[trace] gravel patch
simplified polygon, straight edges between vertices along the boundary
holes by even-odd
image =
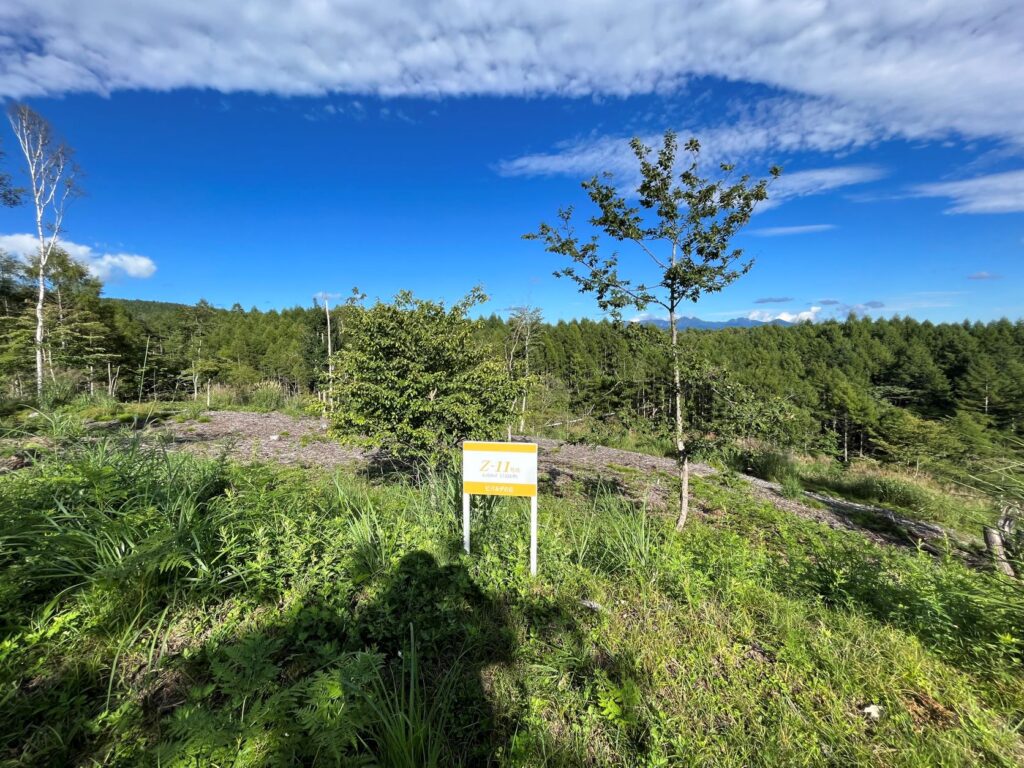
[[[328,422],[314,417],[293,417],[278,413],[216,411],[206,414],[203,421],[167,422],[156,429],[170,435],[174,448],[206,456],[226,455],[237,461],[275,462],[287,465],[330,468],[363,463],[371,458],[370,452],[355,446],[344,445],[327,436]],[[603,484],[645,503],[654,512],[674,515],[677,490],[676,460],[613,448],[541,438],[516,437],[539,444],[538,469],[542,479],[556,494],[577,486],[593,492]],[[806,493],[816,506],[782,496],[779,484],[741,474],[755,497],[793,514],[821,523],[835,529],[856,531],[880,545],[922,547],[936,554],[949,550],[972,563],[978,560],[978,546],[933,524],[902,518],[890,510],[813,493]],[[691,474],[701,477],[713,475],[717,470],[703,463],[692,463]],[[703,511],[694,503],[693,514],[700,515]]]
[[[279,413],[212,411],[205,415],[202,421],[166,422],[157,431],[170,435],[174,448],[205,456],[227,455],[238,462],[275,462],[287,465],[329,468],[363,462],[369,453],[355,446],[344,445],[327,436],[327,422],[311,417],[294,417]]]

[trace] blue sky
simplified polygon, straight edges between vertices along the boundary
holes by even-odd
[[[693,11],[674,3],[641,2],[625,16],[620,3],[504,4],[297,3],[283,16],[274,3],[47,2],[44,8],[14,0],[1,11],[0,91],[6,99],[24,99],[48,118],[77,150],[87,196],[73,203],[64,234],[69,250],[105,277],[110,296],[276,308],[309,303],[316,292],[346,293],[353,285],[384,299],[405,287],[427,297],[455,299],[479,282],[493,298],[484,312],[526,303],[541,306],[549,319],[598,315],[593,301],[550,275],[560,262],[520,236],[569,203],[586,212],[578,181],[606,168],[630,182],[629,136],[656,137],[667,127],[702,138],[709,161],[733,161],[756,175],[778,162],[786,171],[739,242],[756,261],[750,275],[687,312],[707,319],[841,316],[852,309],[874,315],[908,314],[937,321],[1024,316],[1024,21],[1019,3],[930,3],[928,9],[894,9],[883,3],[747,5],[727,2]],[[32,226],[30,210],[0,210],[0,247],[17,252]],[[13,136],[5,125],[0,133],[7,171],[20,170]],[[644,261],[624,247],[623,257],[643,274]]]

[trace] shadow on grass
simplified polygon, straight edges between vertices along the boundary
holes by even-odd
[[[160,744],[158,755],[164,764],[245,764],[259,754],[264,764],[349,764],[373,756],[383,764],[397,764],[395,750],[409,749],[409,765],[425,764],[415,732],[439,743],[440,765],[485,765],[517,730],[517,716],[495,711],[488,688],[496,667],[510,662],[515,645],[504,608],[477,588],[463,565],[440,565],[431,554],[419,550],[405,554],[395,569],[367,590],[374,596],[365,600],[345,589],[308,596],[261,627],[225,643],[208,642],[197,655],[168,673],[164,684],[149,695],[144,705],[152,745]],[[409,675],[410,635],[415,639],[416,679]],[[427,708],[417,713],[408,698],[412,692]],[[381,710],[399,715],[385,722]]]

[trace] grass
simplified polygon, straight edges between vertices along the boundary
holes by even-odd
[[[964,487],[942,483],[924,474],[914,475],[908,472],[889,469],[867,461],[855,461],[844,467],[834,462],[802,462],[796,465],[800,480],[810,489],[856,501],[884,506],[895,510],[906,517],[936,523],[948,529],[963,532],[978,537],[984,526],[994,524],[999,510],[987,499],[978,494],[967,492]]]
[[[509,766],[1018,765],[1024,758],[1024,592],[1007,580],[918,552],[876,548],[854,533],[832,531],[754,500],[739,482],[694,478],[694,492],[717,514],[676,534],[670,521],[609,492],[541,497],[540,577],[528,574],[528,511],[522,500],[489,500],[474,506],[472,555],[462,554],[456,481],[441,476],[430,491],[397,481],[265,466],[241,467],[111,438],[43,454],[34,466],[0,477],[0,765],[505,765]]]
[[[984,526],[994,524],[998,514],[998,508],[982,494],[969,492],[965,486],[944,483],[924,473],[915,474],[886,467],[869,460],[854,460],[845,465],[834,461],[792,456],[776,450],[760,450],[743,455],[734,467],[764,479],[780,483],[782,494],[788,498],[801,498],[805,490],[892,509],[904,517],[938,524],[948,530],[962,532],[978,538]]]

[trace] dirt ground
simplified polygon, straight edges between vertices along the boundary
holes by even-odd
[[[289,465],[329,468],[357,463],[367,458],[366,453],[357,447],[344,445],[327,437],[327,422],[311,417],[294,417],[279,413],[212,411],[203,416],[201,421],[165,422],[154,430],[170,436],[173,447],[201,455],[213,457],[225,454],[238,461],[273,462]]]
[[[369,461],[372,455],[360,448],[341,444],[327,436],[327,422],[311,417],[293,417],[278,413],[216,411],[206,414],[201,421],[166,422],[155,429],[169,437],[174,448],[208,456],[228,455],[238,461],[270,461],[288,465],[330,468]],[[676,460],[595,445],[570,443],[550,439],[523,437],[538,443],[540,480],[557,492],[568,485],[596,486],[601,483],[611,485],[646,504],[653,511],[671,515],[674,507]],[[951,547],[953,552],[970,561],[977,559],[977,545],[950,534],[937,526],[900,517],[890,510],[808,492],[812,504],[782,497],[778,484],[745,475],[740,476],[750,484],[753,494],[779,508],[834,528],[857,531],[878,544],[921,547],[936,553]],[[709,476],[717,471],[704,463],[691,464],[692,475]],[[706,512],[695,505],[694,515]]]

